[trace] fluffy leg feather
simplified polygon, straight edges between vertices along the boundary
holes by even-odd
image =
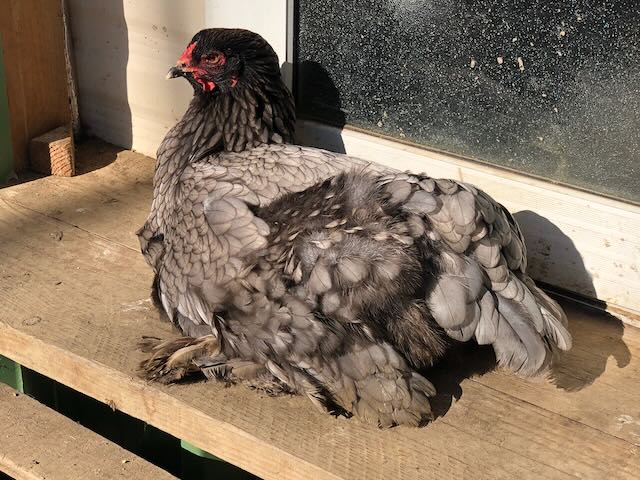
[[[162,342],[152,346],[149,341],[140,346],[151,349],[151,356],[140,364],[141,373],[145,378],[163,383],[169,383],[177,381],[189,374],[200,370],[196,362],[199,357],[213,357],[220,354],[220,348],[218,340],[212,335],[195,338],[189,337],[183,337]]]

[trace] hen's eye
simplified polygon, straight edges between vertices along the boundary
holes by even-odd
[[[225,57],[222,53],[218,52],[213,52],[215,53],[206,54],[202,56],[202,60],[210,64],[215,65],[223,65],[226,61]]]

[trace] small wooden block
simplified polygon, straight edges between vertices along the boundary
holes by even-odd
[[[62,126],[33,139],[30,142],[30,168],[39,173],[69,177],[75,175],[75,166],[74,143],[69,126]]]

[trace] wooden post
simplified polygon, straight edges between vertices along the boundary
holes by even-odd
[[[68,88],[63,16],[61,1],[25,0],[3,0],[0,17],[0,34],[2,38],[11,134],[13,150],[13,167],[17,173],[29,167],[29,145],[31,140],[62,125],[70,125],[72,119]]]
[[[0,185],[6,181],[10,176],[13,170],[13,157],[12,148],[11,129],[4,68],[2,36],[0,32]]]

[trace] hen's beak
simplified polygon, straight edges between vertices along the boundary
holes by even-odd
[[[184,76],[185,73],[181,68],[177,67],[174,67],[170,68],[166,76],[166,79],[171,79],[179,77]]]

